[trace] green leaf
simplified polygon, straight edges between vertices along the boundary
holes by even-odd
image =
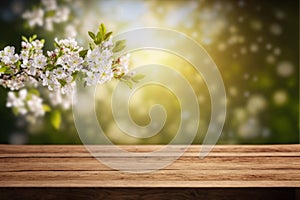
[[[137,83],[138,82],[146,76],[142,74],[137,74],[131,78],[132,80],[133,81]]]
[[[0,73],[5,73],[7,69],[8,68],[4,66],[0,68]]]
[[[47,11],[45,14],[45,17],[54,17],[56,13],[56,10],[49,10],[51,11]]]
[[[29,94],[33,94],[37,96],[40,96],[40,94],[38,90],[33,88],[31,88],[28,92]]]
[[[133,83],[130,81],[125,79],[121,79],[121,81],[125,83],[131,90],[133,86]]]
[[[96,46],[92,43],[89,43],[89,47],[92,51],[95,47]]]
[[[102,42],[103,38],[102,39],[102,34],[99,32],[98,32],[94,41],[95,44],[98,45]]]
[[[114,48],[112,50],[114,53],[122,51],[126,46],[126,44],[125,46],[126,40],[120,40],[116,42]]]
[[[106,33],[106,28],[104,24],[102,22],[99,27],[99,31],[103,37]]]
[[[51,107],[49,105],[45,104],[43,104],[43,110],[46,112],[50,112],[51,111]]]
[[[54,46],[56,47],[60,47],[60,46],[55,40],[54,42]]]
[[[19,110],[15,107],[13,107],[12,110],[14,115],[17,116],[19,114]]]
[[[92,40],[93,39],[94,40],[96,36],[95,35],[93,32],[89,31],[88,33]]]
[[[88,50],[89,49],[87,49],[80,51],[79,54],[80,57],[85,58],[87,54]]]
[[[51,112],[50,115],[50,122],[52,126],[56,129],[59,129],[61,124],[61,114],[59,110],[55,110]]]
[[[109,38],[112,34],[112,32],[109,32],[105,34],[104,39],[105,40],[109,39]]]
[[[21,65],[22,64],[20,60],[18,60],[15,64],[17,69],[19,69]]]
[[[13,72],[10,68],[9,66],[2,66],[0,69],[0,73],[8,74],[12,74]]]
[[[63,79],[58,79],[58,81],[61,85],[63,88],[67,83],[67,81]]]
[[[47,66],[46,64],[46,68],[45,66],[46,70],[47,70],[51,71],[55,69],[57,67],[55,65],[49,64]]]
[[[34,41],[37,37],[37,35],[35,34],[29,38],[29,42],[30,42]]]
[[[77,77],[78,73],[78,71],[77,71],[73,73],[72,74],[72,81],[75,81]]]
[[[26,42],[28,42],[28,39],[24,36],[22,36],[22,40]]]

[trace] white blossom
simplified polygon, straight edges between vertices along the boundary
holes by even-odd
[[[68,84],[65,84],[65,85],[61,87],[61,92],[64,96],[64,94],[67,95],[71,95],[73,93],[74,87],[71,83],[70,85],[71,82],[69,80]]]
[[[53,19],[54,22],[57,23],[61,23],[67,21],[70,13],[70,9],[69,8],[64,6],[65,7],[61,7],[56,10],[56,13]]]
[[[47,58],[43,55],[36,55],[33,59],[33,64],[35,68],[42,69],[46,66],[47,62]]]
[[[25,77],[22,75],[17,75],[16,77],[6,80],[1,84],[7,87],[11,90],[18,90],[24,87],[25,86],[24,79],[25,81]]]
[[[6,105],[7,107],[11,107],[15,109],[17,113],[20,113],[21,115],[30,114],[34,116],[35,117],[43,116],[45,113],[44,109],[43,108],[43,99],[38,96],[34,94],[30,94],[26,89],[23,89],[17,92],[8,92],[7,102]]]
[[[46,18],[45,19],[45,29],[49,31],[53,31],[53,18],[52,17],[48,17]]]
[[[57,9],[57,4],[56,0],[42,0],[41,2],[45,8],[46,11],[53,10]]]
[[[49,99],[52,106],[60,106],[65,110],[70,108],[72,104],[72,93],[63,94],[58,90],[54,90],[56,91],[49,92]],[[74,87],[73,90],[74,92]]]
[[[119,77],[124,75],[128,73],[128,67],[130,56],[131,55],[127,54],[123,56],[121,56],[118,60],[118,65],[113,69],[114,75],[115,77]]]
[[[33,42],[31,43],[35,50],[36,51],[38,52],[40,49],[41,51],[44,46],[44,43],[40,40],[33,40],[35,41],[31,41]]]
[[[31,94],[30,97],[31,97],[27,102],[28,110],[36,117],[42,116],[46,113],[45,112],[43,108],[43,103],[42,105],[43,100],[39,97],[33,94]]]
[[[19,58],[18,54],[15,54],[15,48],[16,47],[8,46],[3,49],[5,50],[0,51],[0,59],[4,64],[9,65],[13,64],[19,60]]]
[[[108,40],[103,42],[101,46],[104,48],[111,48],[115,45],[114,44],[111,36]]]
[[[51,91],[55,88],[59,88],[60,86],[60,84],[55,74],[51,71],[47,70],[45,73],[41,74],[42,84],[43,86],[47,86],[50,91]]]
[[[31,10],[27,10],[22,16],[23,18],[27,20],[27,22],[30,27],[41,26],[45,25],[45,29],[49,31],[53,31],[53,24],[55,23],[59,23],[66,22],[69,18],[70,13],[70,9],[68,7],[64,6],[60,6],[58,5],[56,0],[41,0],[41,6],[38,7]]]
[[[98,81],[100,74],[98,73],[94,73],[90,71],[87,71],[86,73],[87,77],[85,79],[87,87],[88,86],[96,85]]]
[[[291,62],[287,61],[282,61],[278,63],[277,68],[277,74],[282,77],[287,77],[291,76],[294,72],[294,66]]]
[[[22,114],[26,114],[27,112],[27,111],[25,103],[27,95],[27,90],[25,89],[23,89],[19,91],[19,92],[17,96],[15,92],[8,92],[8,95],[6,105],[7,107],[11,107],[16,109],[18,113]]]
[[[31,11],[27,11],[21,16],[28,21],[28,25],[31,27],[33,27],[37,25],[38,26],[43,26],[44,23],[43,22],[44,13],[45,13],[43,9],[40,8],[36,8],[38,9],[35,9]]]
[[[99,46],[96,47],[96,48],[92,50],[88,50],[87,55],[85,59],[85,67],[84,71],[86,72],[86,76],[85,80],[87,85],[89,86],[94,85],[98,83],[102,84],[109,81],[113,78],[112,61],[113,63],[113,52],[109,49],[103,49],[103,47]]]
[[[57,58],[54,64],[57,67],[51,71],[48,70],[39,77],[41,77],[43,86],[47,86],[49,90],[59,89],[63,94],[72,92],[72,90],[69,84],[74,80],[72,75],[76,72],[81,70],[83,62],[83,60],[78,53],[82,50],[82,47],[78,46],[76,40],[72,38],[59,40],[56,38],[55,40],[57,47],[54,51],[48,51],[47,53],[48,57],[53,58]]]
[[[41,69],[44,69],[47,64],[47,57],[43,55],[43,50],[44,45],[43,41],[39,40],[35,40],[31,42],[27,42],[23,41],[22,44],[22,48],[20,56],[21,60],[21,67],[24,68],[28,75],[36,76],[36,75],[41,73]]]
[[[77,32],[75,26],[71,24],[68,24],[65,28],[65,33],[66,37],[76,37],[77,36]]]
[[[55,37],[55,41],[60,47],[64,47],[71,50],[81,50],[82,48],[78,46],[78,45],[77,41],[73,38],[63,39],[59,40],[56,38]]]
[[[26,119],[30,119],[31,122],[35,122],[38,117],[44,116],[45,112],[44,108],[43,107],[43,99],[40,97],[34,94],[30,93],[25,89],[21,89],[20,91],[14,92],[10,91],[8,93],[6,105],[7,107],[11,107],[16,113],[22,115],[26,115]]]

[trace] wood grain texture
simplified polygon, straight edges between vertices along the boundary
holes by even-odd
[[[190,146],[183,155],[174,162],[163,169],[154,171],[150,173],[128,173],[115,170],[99,162],[96,158],[111,160],[121,164],[126,169],[134,168],[136,164],[155,163],[172,158],[177,152],[183,150],[183,146],[177,145],[150,156],[146,153],[161,150],[163,146],[158,145],[140,146],[118,146],[126,151],[141,153],[136,157],[125,156],[112,150],[112,146],[88,146],[94,153],[95,158],[88,152],[84,146],[49,145],[36,146],[0,145],[0,199],[114,199],[152,199],[207,199],[219,199],[228,200],[236,199],[281,200],[300,199],[300,145],[265,145],[261,146],[249,145],[217,145],[209,155],[203,159],[198,158],[201,146]]]
[[[259,146],[253,145],[217,145],[209,155],[203,159],[199,158],[200,145],[196,145],[190,146],[184,154],[172,164],[160,170],[149,173],[128,173],[112,169],[106,166],[93,157],[83,146],[52,145],[40,146],[30,145],[26,146],[10,145],[0,145],[0,187],[4,188],[13,187],[43,187],[47,188],[52,187],[71,187],[126,188],[159,188],[163,187],[174,188],[238,188],[259,187],[263,188],[278,187],[300,187],[300,145],[263,145]],[[105,159],[114,159],[129,168],[133,167],[132,164],[133,159],[139,159],[140,163],[151,162],[155,162],[163,159],[167,159],[182,147],[177,146],[152,157],[143,156],[136,158],[124,157],[111,151],[111,146],[89,146],[97,151],[100,147],[102,151],[107,152]],[[135,152],[149,152],[163,148],[162,146],[156,145],[148,145],[144,146],[119,146],[125,150]],[[99,157],[103,154],[95,154]]]

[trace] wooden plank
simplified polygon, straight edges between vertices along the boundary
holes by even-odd
[[[89,153],[83,145],[5,145],[1,144],[0,147],[0,154],[4,154],[9,153],[7,154],[38,153]],[[237,152],[243,152],[241,153],[250,152],[260,152],[258,153],[265,152],[269,153],[271,152],[275,153],[276,152],[300,152],[300,145],[296,144],[292,144],[288,145],[216,145],[212,150],[212,152],[230,152],[228,153]],[[133,152],[150,152],[162,149],[165,145],[119,145],[118,147],[125,150]],[[101,151],[106,151],[104,150],[110,151],[114,148],[109,145],[87,145],[87,147],[97,149],[101,149]],[[196,152],[198,153],[201,148],[201,145],[190,145],[187,152]],[[185,147],[182,145],[174,145],[170,147],[169,151],[177,151],[182,149]]]
[[[41,187],[46,188],[61,187],[65,188],[70,187],[88,188],[86,187],[109,188],[221,188],[238,188],[257,187],[261,188],[282,187],[300,187],[300,145],[217,145],[209,155],[203,159],[198,158],[201,146],[197,145],[190,146],[184,154],[172,164],[160,170],[149,173],[128,173],[114,170],[106,166],[97,160],[86,150],[84,146],[52,145],[41,146],[35,145],[22,146],[14,145],[0,145],[0,188],[20,187]],[[135,158],[125,157],[113,151],[111,146],[88,146],[97,152],[97,156],[102,159],[113,159],[117,162],[121,163],[125,169],[134,167],[137,158],[140,165],[147,163],[153,163],[172,158],[178,150],[182,150],[183,146],[177,145],[170,148],[155,156],[146,156],[148,152],[159,150],[164,146],[157,145],[137,146],[118,146],[122,149],[133,152],[141,152],[146,153],[141,156]]]
[[[237,159],[234,157],[211,157],[208,159],[203,159],[202,162],[198,162],[199,157],[182,157],[177,160],[173,165],[168,166],[168,170],[179,170],[184,168],[188,165],[185,163],[193,163],[193,170],[217,170],[221,168],[224,170],[239,170],[246,169],[269,170],[284,169],[288,170],[300,168],[300,157],[286,157],[285,160],[287,162],[282,162],[282,157],[259,157],[255,158],[251,157],[240,157]],[[22,157],[18,157],[13,159],[9,158],[0,158],[0,172],[34,171],[45,170],[45,167],[54,171],[74,171],[83,171],[112,170],[94,158],[86,158],[88,157],[80,158],[73,157],[67,158],[52,157],[51,159],[42,157],[40,158],[32,157],[26,158]],[[130,163],[133,158],[126,158],[126,161]],[[124,162],[125,159],[120,158],[120,162]],[[145,162],[147,161],[147,158],[144,158]]]
[[[36,145],[28,145],[24,146],[20,145],[0,145],[0,157],[26,157],[24,158],[33,157],[91,157],[90,154],[84,146],[60,145],[44,145],[40,146]],[[232,156],[236,157],[249,156],[259,157],[260,156],[264,157],[277,156],[282,156],[289,157],[287,156],[300,157],[300,145],[295,144],[293,145],[217,145],[212,151],[209,155],[210,157],[217,156]],[[162,149],[163,145],[124,145],[118,146],[122,149],[129,152],[137,152],[144,153],[156,151]],[[113,147],[106,145],[98,145],[96,146],[90,145],[87,147],[92,149],[95,155],[102,157],[106,156],[109,157],[120,157],[119,152],[115,152]],[[200,145],[192,145],[188,147],[184,156],[190,156],[195,157],[199,156],[199,154],[201,147]],[[177,152],[183,150],[182,145],[175,145],[162,152],[157,156],[172,156],[172,154]]]

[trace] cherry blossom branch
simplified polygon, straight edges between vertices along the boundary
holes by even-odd
[[[20,53],[15,53],[15,47],[9,45],[0,51],[0,85],[8,89],[8,96],[6,106],[12,108],[15,114],[28,115],[33,119],[37,117],[42,116],[51,109],[49,105],[45,104],[38,90],[33,88],[47,87],[50,97],[56,96],[53,105],[57,105],[58,102],[62,103],[63,96],[70,96],[74,91],[76,84],[75,80],[79,73],[86,86],[90,86],[98,84],[103,84],[114,79],[122,80],[130,86],[135,82],[143,77],[128,74],[129,55],[122,55],[116,58],[115,53],[122,51],[125,46],[125,41],[112,42],[112,32],[107,32],[105,26],[101,24],[97,33],[88,32],[93,42],[88,50],[78,45],[77,41],[73,38],[63,39],[59,40],[56,38],[54,43],[55,49],[44,54],[43,48],[45,40],[38,40],[36,35],[29,38],[22,37],[21,49]]]

